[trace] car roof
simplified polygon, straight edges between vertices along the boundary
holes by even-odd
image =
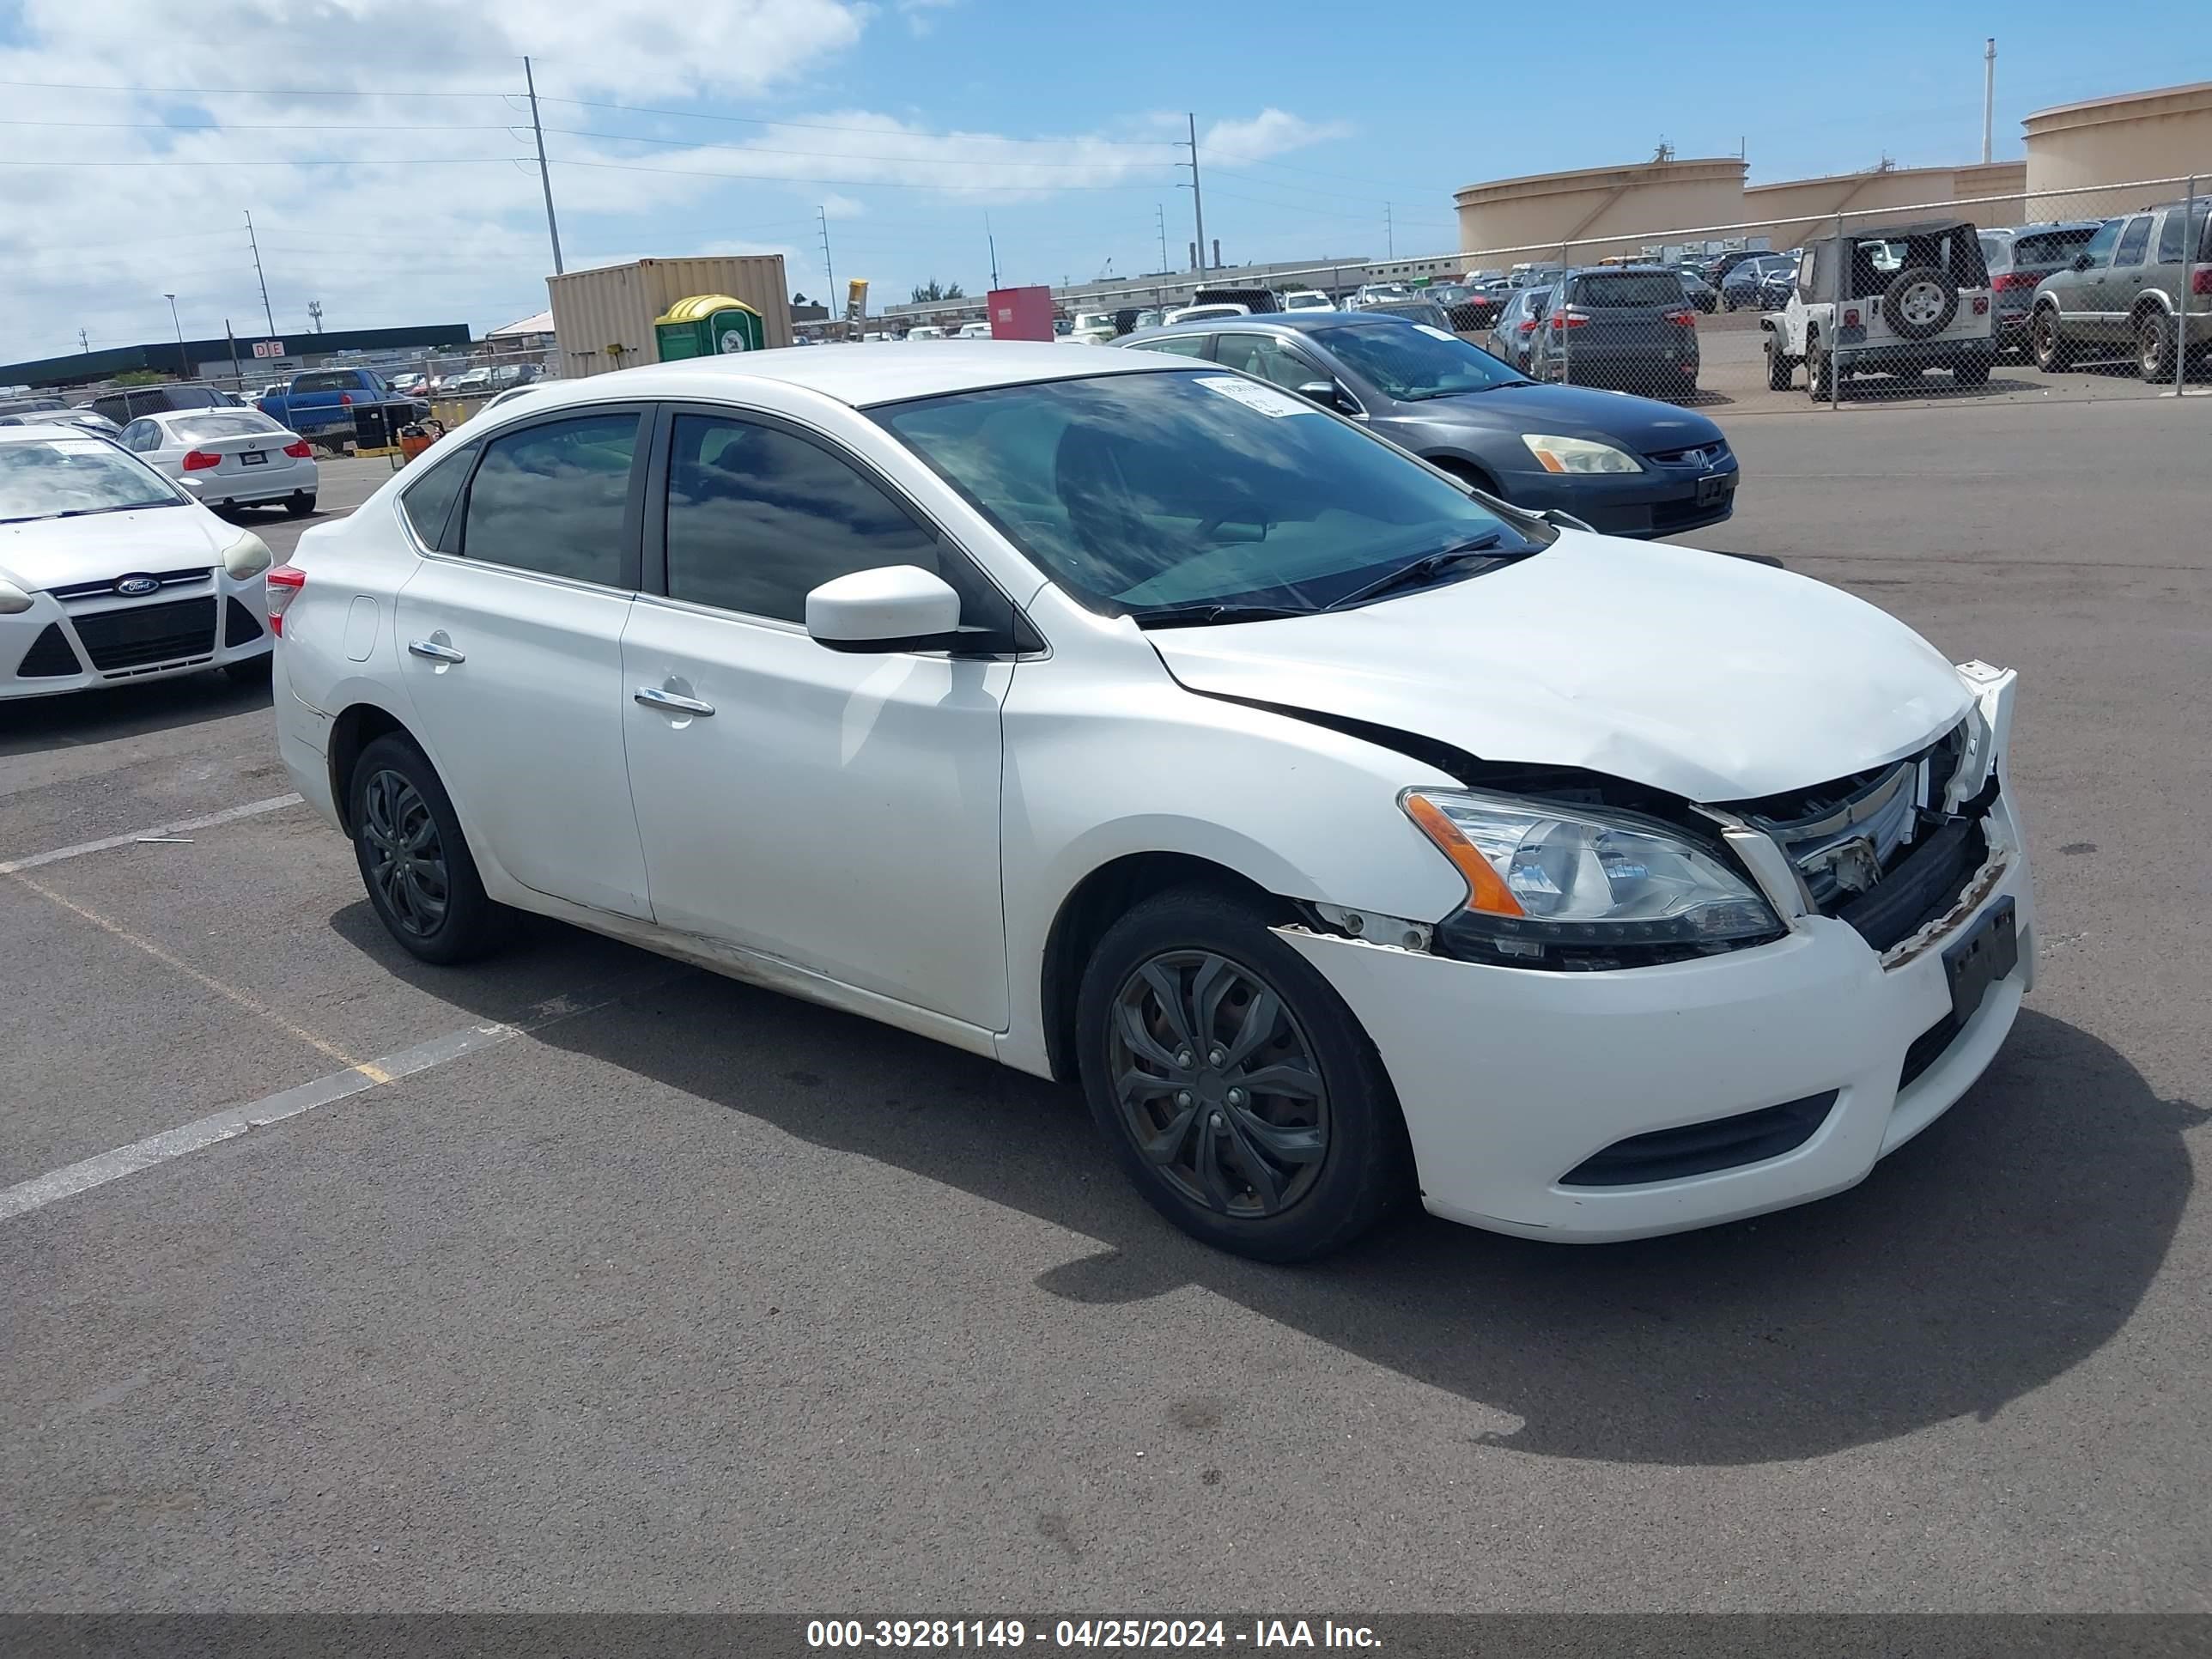
[[[1310,333],[1323,328],[1402,328],[1413,326],[1396,313],[1373,308],[1348,311],[1319,309],[1254,314],[1229,319],[1195,319],[1133,333],[1117,343],[1126,345],[1145,339],[1191,335],[1212,327],[1221,321],[1234,321],[1239,332],[1256,329]]]
[[[84,428],[62,423],[48,423],[0,426],[0,442],[44,441],[58,439],[80,440],[88,436],[100,437],[104,434],[88,433]]]
[[[943,349],[915,355],[897,341],[842,344],[833,349],[788,347],[640,366],[576,380],[546,384],[544,408],[628,395],[679,398],[726,393],[735,396],[765,382],[805,389],[858,409],[958,392],[1177,367],[1176,361],[1142,354],[1075,353],[1054,342],[947,341]]]

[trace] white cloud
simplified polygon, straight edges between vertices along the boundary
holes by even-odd
[[[1203,150],[1218,150],[1225,156],[1261,161],[1277,154],[1349,136],[1352,129],[1341,120],[1314,123],[1271,106],[1249,119],[1217,121],[1205,131],[1200,141]]]

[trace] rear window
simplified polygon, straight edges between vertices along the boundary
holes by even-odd
[[[2013,240],[2010,262],[2015,265],[2056,265],[2068,263],[2095,235],[2098,226],[2086,226],[2075,229],[2026,234]]]
[[[356,390],[359,385],[356,375],[351,371],[304,374],[293,382],[292,390],[299,393],[307,393]]]
[[[1674,307],[1680,305],[1683,295],[1680,280],[1668,273],[1657,272],[1589,274],[1574,278],[1571,303],[1596,308]]]
[[[264,415],[250,411],[200,414],[170,422],[171,429],[179,436],[191,442],[283,433],[287,430]]]

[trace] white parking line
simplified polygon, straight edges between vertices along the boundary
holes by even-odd
[[[495,1023],[471,1026],[246,1104],[230,1108],[0,1190],[0,1221],[9,1220],[112,1181],[440,1065],[601,1007],[692,970],[685,969],[651,976],[594,1000],[581,1003],[564,995],[531,1008],[517,1024]]]
[[[173,836],[279,810],[301,803],[302,797],[295,793],[256,801],[214,813],[90,842],[83,842],[12,860],[0,861],[0,875],[6,875],[137,842],[145,838]]]

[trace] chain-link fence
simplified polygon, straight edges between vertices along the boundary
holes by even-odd
[[[1604,386],[1684,404],[1750,412],[1889,398],[2027,400],[2172,395],[2206,380],[2212,347],[2212,177],[2171,177],[2123,185],[1827,214],[1464,252],[1460,282],[1446,292],[1454,328],[1535,380]]]

